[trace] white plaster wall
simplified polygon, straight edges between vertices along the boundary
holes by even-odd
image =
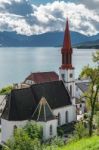
[[[9,138],[13,137],[14,126],[16,125],[18,127],[24,127],[26,125],[27,121],[8,121],[4,119],[1,119],[1,140],[2,142],[6,142]],[[43,140],[46,140],[53,137],[57,136],[57,119],[53,119],[55,120],[51,120],[46,122],[36,122],[39,123],[41,126],[42,124],[43,130]],[[53,129],[53,133],[51,137],[50,132],[50,125],[52,125]]]
[[[55,120],[51,120],[46,122],[39,122],[39,124],[41,124],[43,128],[43,140],[46,140],[51,138],[57,136],[57,119],[53,119]],[[53,133],[54,134],[50,135],[50,125],[52,125],[52,129]]]
[[[62,125],[66,124],[65,120],[66,121],[65,119],[66,117],[65,116],[67,110],[68,112],[68,123],[73,122],[71,121],[76,121],[77,119],[76,110],[76,106],[72,105],[70,106],[64,107],[56,109],[53,110],[53,114],[56,116],[58,116],[58,113],[60,113],[61,117],[61,125]],[[57,123],[57,125],[58,125],[58,124]]]
[[[74,69],[67,69],[69,70],[63,69],[59,69],[59,79],[62,80],[62,78],[61,74],[65,74],[65,81],[71,82],[74,81],[75,78],[74,73]],[[70,75],[71,74],[74,76],[70,77]]]
[[[12,135],[13,137],[14,126],[16,125],[18,127],[22,127],[28,122],[26,121],[10,121],[3,119],[1,119],[1,140],[2,142],[6,142]]]
[[[63,69],[59,69],[59,79],[62,80],[63,80],[62,78],[62,74],[64,74],[64,79],[66,81],[63,81],[66,88],[68,88],[69,92],[70,90],[70,86],[72,86],[72,97],[75,97],[75,80],[74,73],[74,69],[67,69],[69,70]],[[72,74],[72,77],[70,77],[70,74]],[[73,104],[76,102],[73,100],[74,101]]]
[[[31,80],[26,80],[25,83],[30,85],[35,84],[35,82]]]

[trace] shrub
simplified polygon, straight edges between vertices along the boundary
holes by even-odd
[[[2,95],[9,94],[13,88],[12,86],[8,86],[3,88],[0,90],[0,95]]]
[[[81,121],[75,124],[74,137],[76,139],[80,139],[88,135],[87,129],[85,127],[83,121]]]
[[[42,127],[35,122],[31,121],[30,121],[23,127],[25,128],[23,128],[28,135],[31,139],[35,139],[36,138],[41,140],[43,135]]]
[[[60,127],[58,127],[57,132],[58,132],[58,136],[61,136],[62,137],[64,133],[64,130]]]
[[[41,150],[41,140],[40,142],[41,134],[41,126],[37,125],[36,123],[30,122],[29,123],[28,122],[24,128],[16,128],[14,131],[14,137],[8,140],[7,144],[5,144],[7,145],[3,147],[3,150]]]
[[[59,137],[55,137],[55,138],[51,140],[51,145],[54,145],[60,147],[64,145],[64,141],[63,138]]]

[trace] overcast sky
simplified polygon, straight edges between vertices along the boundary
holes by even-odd
[[[17,33],[29,35],[34,34],[39,34],[44,33],[50,31],[54,31],[58,30],[59,31],[64,31],[66,19],[68,16],[70,24],[70,29],[87,35],[93,35],[99,33],[99,0],[62,0],[58,1],[52,0],[0,0],[0,31],[16,31]]]

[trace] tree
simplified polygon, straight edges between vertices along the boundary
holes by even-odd
[[[99,111],[97,111],[96,114],[95,118],[96,126],[97,130],[96,128],[97,135],[99,135]]]
[[[97,63],[99,63],[99,50],[97,51],[95,51],[97,52],[93,54],[93,61]]]
[[[84,95],[84,96],[86,99],[89,106],[88,105],[90,113],[89,118],[89,136],[92,136],[93,128],[93,118],[95,113],[95,109],[96,103],[99,103],[98,99],[99,89],[99,67],[93,68],[89,67],[91,66],[85,66],[80,75],[80,78],[88,78],[90,82],[88,92],[87,90],[85,94]],[[93,57],[94,57],[94,61],[98,63],[99,61],[99,52],[96,52]]]

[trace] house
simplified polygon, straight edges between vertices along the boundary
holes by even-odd
[[[60,67],[59,68],[59,76],[54,72],[45,72],[33,73],[31,74],[25,79],[24,84],[25,86],[25,84],[30,85],[23,88],[20,86],[22,88],[17,88],[13,89],[9,95],[7,96],[5,109],[4,110],[2,114],[1,120],[2,132],[2,142],[6,142],[13,134],[14,128],[17,127],[23,126],[29,121],[27,120],[31,120],[35,121],[43,126],[43,140],[46,140],[51,138],[55,136],[57,136],[57,127],[66,124],[73,122],[75,122],[77,117],[76,115],[75,94],[75,83],[74,70],[75,70],[72,64],[72,55],[73,51],[72,49],[70,36],[68,20],[67,19],[66,26],[66,30],[65,30],[63,46],[61,50],[62,58],[62,63]]]

